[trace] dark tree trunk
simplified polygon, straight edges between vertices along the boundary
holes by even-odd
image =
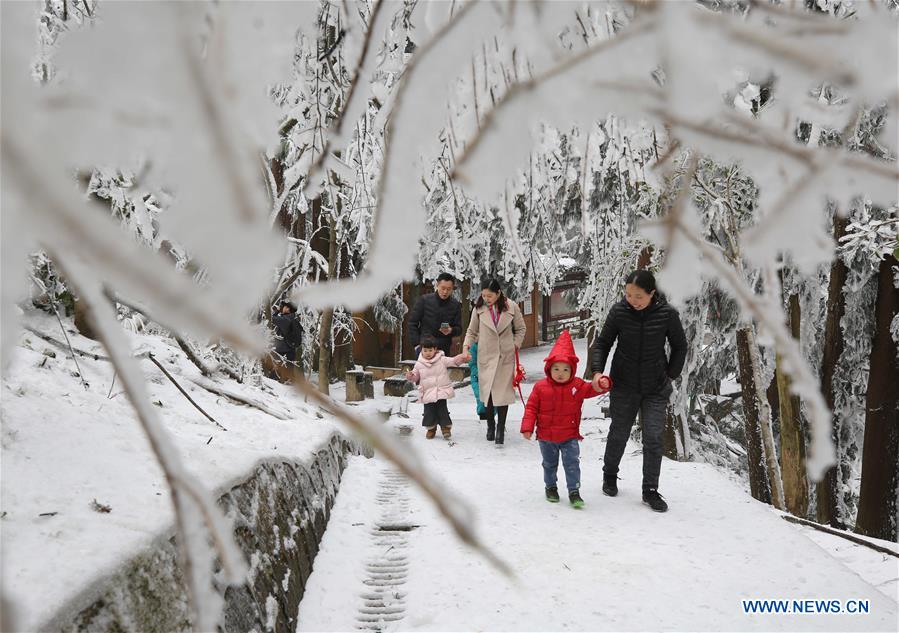
[[[736,330],[737,354],[745,423],[745,431],[751,493],[754,498],[765,503],[772,503],[771,491],[762,444],[760,421],[761,417],[759,408],[761,404],[758,399],[759,387],[756,383],[756,376],[754,371],[750,346],[754,344],[750,327],[741,327]]]
[[[796,516],[805,517],[808,511],[809,493],[808,480],[806,474],[806,458],[805,435],[800,416],[800,399],[790,393],[790,380],[783,370],[781,358],[778,354],[776,362],[776,372],[781,428],[781,465],[784,489],[784,498],[787,510]],[[794,294],[789,297],[789,325],[794,338],[800,338],[800,307],[798,295]]]
[[[99,339],[92,327],[92,324],[84,302],[76,299],[74,302],[74,324],[79,333],[85,337],[94,340]]]
[[[835,257],[831,267],[827,301],[822,363],[821,368],[821,384],[822,394],[831,412],[835,410],[833,379],[844,345],[843,333],[840,323],[845,311],[845,297],[843,291],[847,276],[847,269],[840,257]],[[839,512],[838,493],[839,464],[828,469],[816,487],[817,503],[817,521],[840,529],[844,529],[845,523]],[[845,235],[849,219],[835,214],[833,234],[835,243],[839,244],[839,240]],[[832,420],[832,439],[837,449],[838,458],[841,452],[839,441],[839,420],[833,415]]]
[[[319,372],[318,379],[320,391],[325,394],[329,394],[331,360],[333,348],[333,335],[332,331],[334,308],[328,306],[322,313],[319,334]],[[329,279],[335,279],[337,270],[337,244],[336,231],[333,225],[329,226],[328,249]]]
[[[663,434],[663,455],[673,460],[680,461],[686,460],[684,436],[682,426],[677,416],[675,415],[673,407],[669,405],[667,412],[666,421]]]
[[[344,331],[335,334],[334,349],[332,354],[330,370],[330,375],[332,379],[345,380],[346,372],[353,368],[352,336]]]
[[[861,484],[859,507],[855,529],[857,533],[896,542],[897,538],[896,514],[897,510],[897,485],[899,481],[899,362],[897,345],[890,334],[890,326],[899,310],[899,291],[894,284],[894,267],[899,266],[897,259],[890,254],[881,263],[878,275],[878,290],[875,308],[875,331],[872,345],[866,403],[866,412]]]
[[[408,333],[409,315],[417,300],[423,293],[421,284],[416,282],[411,282],[404,285],[404,299],[407,306],[407,312],[404,318],[402,331],[400,335],[402,336],[402,359],[416,359],[414,348],[409,339]]]

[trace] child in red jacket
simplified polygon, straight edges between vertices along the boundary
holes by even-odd
[[[535,385],[528,399],[520,430],[525,439],[530,440],[536,425],[537,435],[543,460],[545,492],[548,501],[555,503],[560,501],[557,486],[557,473],[560,453],[566,478],[570,502],[576,508],[582,508],[585,504],[579,493],[580,482],[579,451],[578,441],[583,439],[578,432],[584,400],[608,392],[611,388],[611,379],[601,374],[596,374],[591,384],[575,375],[578,361],[569,332],[564,330],[550,353],[544,360],[546,377]]]

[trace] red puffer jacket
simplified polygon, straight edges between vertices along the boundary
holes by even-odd
[[[532,432],[536,425],[537,439],[555,442],[562,442],[572,439],[583,439],[579,433],[579,428],[583,403],[585,399],[600,395],[591,384],[576,376],[578,358],[575,354],[570,334],[564,330],[549,355],[544,359],[546,378],[536,383],[528,399],[520,429],[522,433]],[[564,383],[555,383],[550,374],[550,368],[554,362],[563,362],[570,365],[572,378]]]

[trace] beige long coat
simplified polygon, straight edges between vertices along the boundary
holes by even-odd
[[[515,348],[520,347],[524,340],[526,327],[522,314],[517,304],[507,299],[508,309],[502,312],[495,326],[486,305],[473,311],[464,341],[465,348],[477,341],[478,376],[481,400],[486,404],[492,396],[494,406],[509,405],[515,401],[515,393],[512,383],[516,366],[515,355]]]

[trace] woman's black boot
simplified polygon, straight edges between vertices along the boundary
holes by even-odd
[[[495,422],[491,419],[487,419],[487,432],[486,437],[487,441],[494,441],[495,437]]]
[[[504,439],[505,421],[501,421],[496,424],[495,443],[498,445],[504,445]]]

